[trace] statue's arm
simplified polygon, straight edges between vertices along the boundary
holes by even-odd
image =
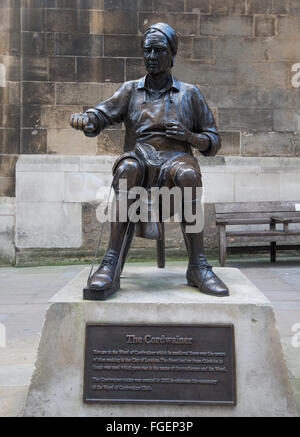
[[[108,126],[117,123],[122,122],[127,114],[128,104],[129,101],[131,88],[129,83],[124,83],[111,97],[93,108],[88,109],[83,113],[76,113],[71,115],[70,120],[70,125],[75,129],[83,131],[86,136],[93,137],[97,135]]]
[[[202,154],[206,156],[214,156],[218,151],[221,147],[221,141],[213,114],[208,105],[205,99],[197,86],[195,86],[195,97],[194,101],[195,111],[195,132],[193,132],[189,142],[196,148],[201,151]]]

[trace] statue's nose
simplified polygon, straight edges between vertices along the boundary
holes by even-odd
[[[156,55],[155,57],[155,53],[154,49],[153,49],[150,54],[150,59],[155,59]]]

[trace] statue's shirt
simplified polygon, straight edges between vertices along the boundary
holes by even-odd
[[[86,112],[92,112],[99,118],[99,128],[91,133],[86,133],[87,136],[95,136],[106,127],[115,123],[124,122],[126,129],[125,142],[124,147],[126,151],[132,150],[138,142],[149,144],[162,153],[183,152],[192,154],[191,145],[187,142],[179,141],[172,138],[167,138],[165,134],[165,123],[169,121],[177,121],[183,124],[186,128],[195,133],[202,133],[210,139],[210,146],[208,150],[202,153],[206,155],[215,155],[220,147],[220,141],[213,115],[198,87],[179,81],[172,77],[170,84],[166,89],[162,90],[158,98],[153,96],[147,85],[147,76],[137,80],[126,82],[108,99]]]

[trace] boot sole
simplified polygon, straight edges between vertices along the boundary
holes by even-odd
[[[85,287],[83,290],[83,300],[98,300],[102,301],[106,300],[111,296],[117,291],[120,289],[120,282],[110,287],[105,289],[99,288],[91,288]]]
[[[202,290],[195,284],[191,282],[188,282],[188,285],[192,287],[196,288],[201,292],[204,294],[211,295],[219,297],[224,297],[229,296],[229,291],[228,291],[224,293],[218,293],[210,292]]]

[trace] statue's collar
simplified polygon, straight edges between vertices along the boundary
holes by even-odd
[[[179,91],[180,89],[179,83],[177,79],[175,77],[171,76],[172,80],[172,82],[168,89],[171,89],[175,91]],[[147,89],[146,83],[146,79],[148,75],[145,76],[138,80],[138,90]]]

